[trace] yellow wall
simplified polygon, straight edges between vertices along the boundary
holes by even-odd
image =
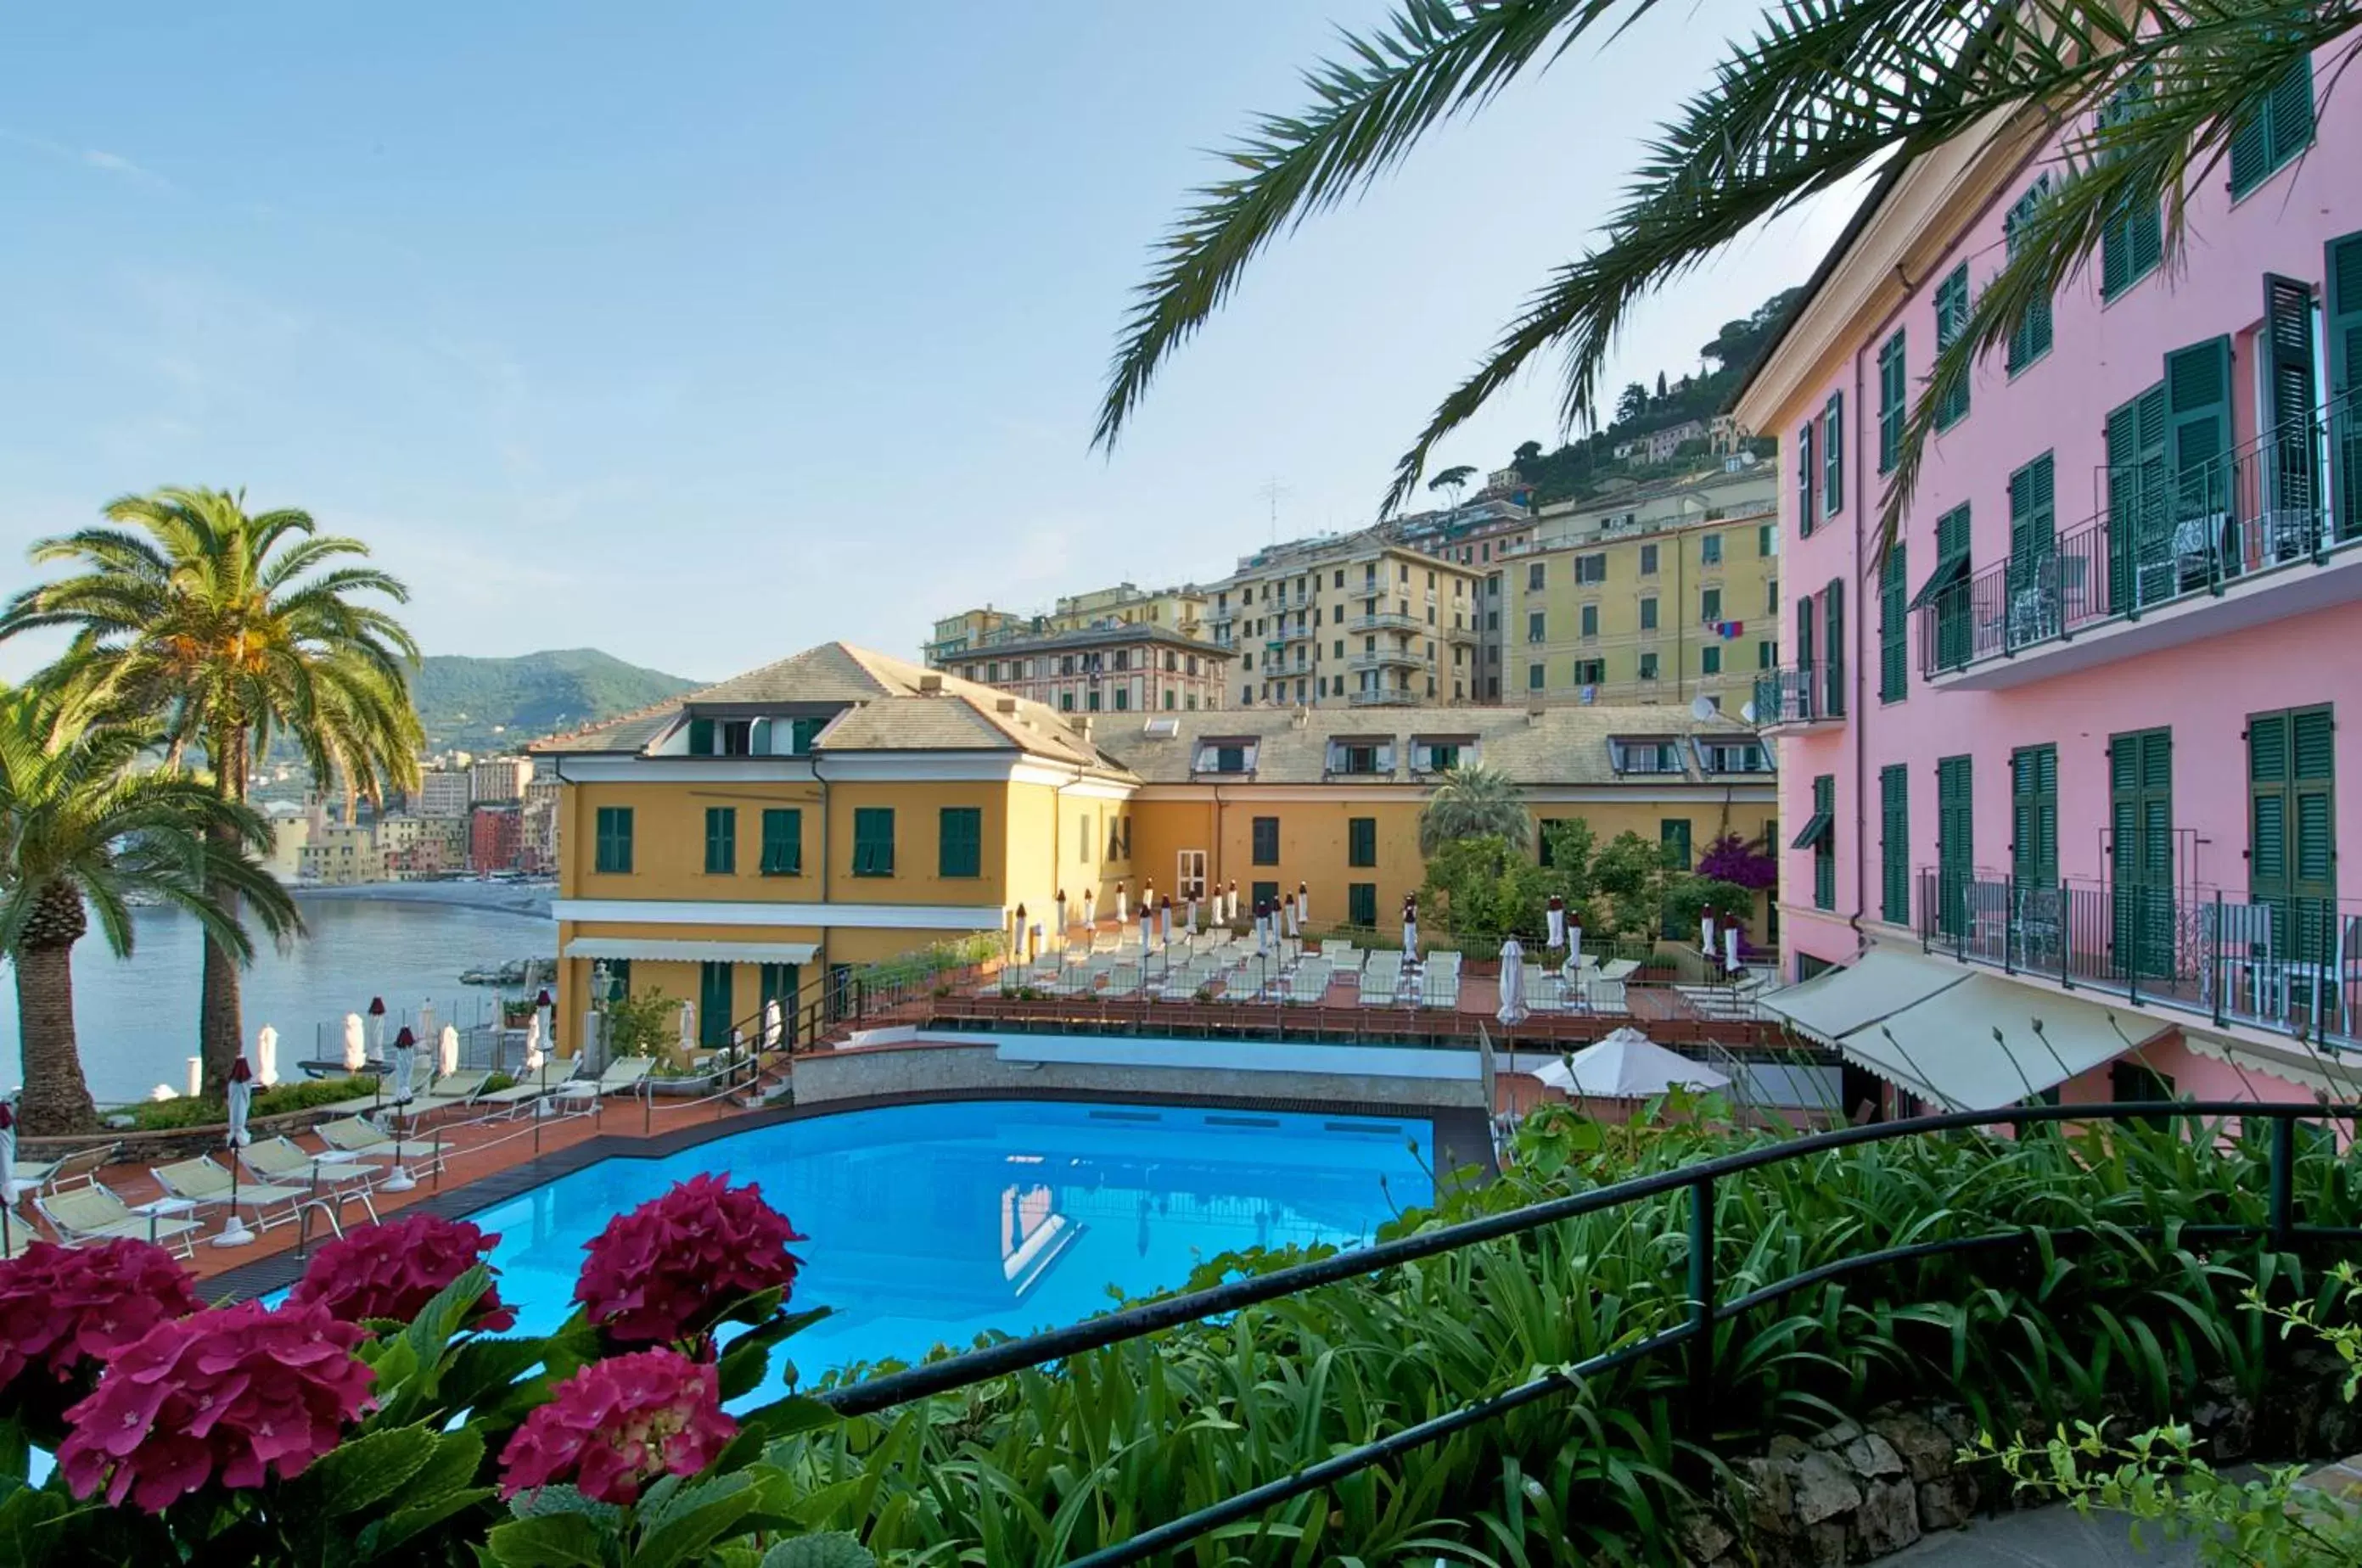
[[[1766,665],[1760,645],[1778,645],[1777,555],[1762,553],[1765,528],[1777,550],[1777,528],[1767,515],[1537,550],[1502,562],[1502,703],[1577,696],[1576,662],[1595,659],[1604,664],[1597,700],[1688,703],[1701,692],[1720,696],[1722,710],[1734,715],[1751,696],[1754,678]],[[1704,627],[1704,594],[1710,589],[1720,592],[1719,620],[1745,623],[1741,636],[1723,640]],[[1577,583],[1575,558],[1606,554],[1605,581]],[[1719,652],[1720,671],[1710,675],[1703,670],[1706,649]],[[1543,615],[1544,641],[1531,642],[1529,617]],[[1643,600],[1655,601],[1654,630],[1641,626]],[[1641,678],[1642,655],[1656,655],[1656,679]],[[1583,634],[1584,607],[1595,610],[1595,635]],[[1644,548],[1656,551],[1656,571],[1641,571]],[[1539,693],[1530,684],[1529,669],[1539,663],[1545,673]],[[1719,541],[1720,562],[1705,560],[1708,539]],[[1539,594],[1529,585],[1538,566],[1544,581]]]

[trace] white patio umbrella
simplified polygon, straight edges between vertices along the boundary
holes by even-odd
[[[256,1042],[256,1067],[258,1080],[264,1088],[274,1086],[278,1080],[276,1056],[279,1036],[274,1027],[265,1024],[259,1032]]]
[[[0,1098],[0,1258],[12,1255],[15,1250],[13,1243],[14,1207],[17,1199],[17,1187],[13,1176],[16,1138],[13,1107],[7,1099]]]
[[[459,1043],[458,1033],[455,1025],[447,1024],[442,1026],[438,1037],[438,1076],[447,1076],[458,1070],[459,1054]]]
[[[1169,947],[1172,939],[1172,903],[1168,894],[1160,902],[1158,909],[1159,945]]]
[[[778,998],[774,996],[767,1000],[764,1006],[761,1040],[763,1049],[777,1049],[784,1037],[784,1020],[783,1010]]]
[[[1723,927],[1725,963],[1726,970],[1732,974],[1738,973],[1742,968],[1739,950],[1740,932],[1736,924]]]
[[[382,1059],[384,1047],[386,1022],[386,1008],[381,997],[373,996],[367,1009],[368,1018],[368,1034],[367,1042],[370,1056]]]
[[[1584,934],[1580,926],[1570,925],[1567,929],[1567,957],[1562,966],[1562,974],[1572,979],[1579,972]]]
[[[1193,891],[1187,898],[1185,930],[1193,938],[1198,934],[1198,897]]]
[[[358,1072],[367,1064],[368,1057],[364,1036],[364,1026],[359,1014],[348,1013],[344,1019],[343,1064],[348,1074]]]
[[[231,1157],[232,1191],[223,1229],[213,1238],[213,1245],[226,1248],[248,1245],[255,1239],[239,1214],[238,1201],[241,1164],[237,1152],[249,1142],[248,1125],[255,1088],[251,1071],[242,1054],[233,1060],[226,1087],[227,1131],[226,1139]]]
[[[1309,926],[1308,896],[1308,888],[1305,883],[1300,882],[1296,893],[1296,914],[1299,926]]]
[[[1120,879],[1116,886],[1115,899],[1116,903],[1116,921],[1119,928],[1129,923],[1129,909],[1127,883]]]
[[[1091,888],[1085,888],[1082,903],[1082,922],[1087,928],[1095,928],[1096,921],[1096,890]]]
[[[1229,885],[1227,892],[1227,914],[1225,919],[1225,924],[1235,924],[1240,915],[1240,897],[1237,883],[1233,880]]]
[[[1284,902],[1282,911],[1285,935],[1291,939],[1301,936],[1301,927],[1299,914],[1294,894],[1290,894]]]
[[[399,1031],[390,1054],[391,1072],[395,1080],[393,1122],[395,1140],[393,1163],[381,1186],[388,1191],[408,1191],[417,1184],[402,1159],[402,1142],[408,1104],[413,1096],[416,1050],[416,1038],[407,1025]]]
[[[1567,921],[1563,900],[1559,895],[1551,895],[1546,910],[1547,936],[1547,947],[1551,949],[1563,948],[1567,944]]]
[[[695,1048],[698,1039],[696,1005],[684,998],[679,1005],[679,1045],[684,1055]]]
[[[1726,1087],[1731,1080],[1726,1073],[1654,1044],[1637,1029],[1626,1026],[1568,1058],[1548,1063],[1531,1074],[1540,1083],[1586,1098],[1646,1100],[1677,1087],[1709,1089]]]
[[[1154,930],[1154,910],[1144,901],[1139,911],[1140,942],[1143,954],[1151,948]]]
[[[1263,905],[1258,904],[1255,913],[1254,929],[1258,957],[1266,954],[1269,947],[1269,929],[1267,916]]]
[[[1418,916],[1415,905],[1406,905],[1403,916],[1402,939],[1403,948],[1407,961],[1416,961],[1418,955]]]
[[[543,988],[535,997],[536,1019],[540,1025],[541,1037],[548,1048],[555,1048],[555,1002],[549,991]]]
[[[1526,1020],[1530,1012],[1525,994],[1522,947],[1513,936],[1505,941],[1500,951],[1499,1002],[1496,1017],[1505,1029],[1512,1029]]]
[[[537,1011],[529,1020],[526,1028],[524,1053],[524,1070],[530,1072],[537,1069],[543,1051],[544,1033],[541,1014]]]

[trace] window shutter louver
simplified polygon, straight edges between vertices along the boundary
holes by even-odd
[[[2176,522],[2195,521],[2211,526],[2229,509],[2228,458],[2231,446],[2231,345],[2228,336],[2221,336],[2169,353],[2165,360],[2168,457],[2172,476],[2173,516]]]
[[[2264,351],[2267,356],[2267,459],[2263,477],[2274,492],[2264,499],[2267,518],[2310,518],[2318,504],[2317,438],[2312,296],[2308,284],[2267,274]],[[2315,543],[2310,521],[2290,527],[2288,537],[2271,541],[2282,551],[2293,554]]]
[[[2332,492],[2331,505],[2336,539],[2342,542],[2362,537],[2362,232],[2329,241],[2324,251],[2326,353],[2330,396],[2334,411],[2330,433]]]
[[[1824,696],[1825,712],[1833,717],[1845,713],[1844,581],[1833,578],[1824,590],[1825,620],[1825,660],[1827,677]]]
[[[1842,510],[1844,500],[1843,466],[1844,443],[1843,427],[1843,395],[1839,393],[1831,396],[1826,406],[1823,417],[1823,508],[1825,516],[1835,517]]]
[[[1908,693],[1905,633],[1907,571],[1905,544],[1898,539],[1891,547],[1882,565],[1880,590],[1881,623],[1880,694],[1882,702],[1903,701]]]
[[[1938,795],[1938,905],[1940,927],[1946,934],[1957,936],[1966,931],[1966,895],[1973,862],[1973,815],[1971,759],[1966,755],[1940,759],[1937,765]]]
[[[1897,763],[1881,769],[1881,875],[1882,917],[1892,923],[1905,924],[1909,919],[1908,765]]]
[[[1798,432],[1797,510],[1799,537],[1807,537],[1812,533],[1816,521],[1815,486],[1815,430],[1809,419]]]
[[[2122,614],[2152,598],[2169,596],[2173,590],[2162,583],[2146,584],[2143,574],[2157,575],[2168,554],[2162,522],[2166,514],[2164,472],[2165,389],[2162,381],[2109,413],[2106,429],[2109,603],[2112,613]]]

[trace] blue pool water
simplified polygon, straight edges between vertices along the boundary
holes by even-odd
[[[502,1237],[494,1255],[503,1299],[519,1307],[519,1332],[547,1332],[566,1317],[584,1244],[614,1215],[704,1170],[753,1183],[811,1239],[795,1249],[807,1264],[794,1294],[799,1307],[831,1306],[834,1315],[790,1340],[784,1351],[806,1384],[824,1370],[886,1359],[915,1360],[940,1343],[962,1349],[988,1330],[1018,1334],[1069,1323],[1110,1307],[1111,1290],[1135,1296],[1181,1285],[1200,1260],[1255,1245],[1361,1244],[1398,1210],[1432,1201],[1433,1140],[1428,1121],[1065,1102],[987,1102],[877,1108],[789,1123],[721,1138],[661,1159],[613,1158],[469,1216]]]

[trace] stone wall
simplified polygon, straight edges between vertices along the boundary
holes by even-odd
[[[793,1067],[794,1098],[799,1104],[915,1093],[954,1094],[969,1090],[1026,1090],[1148,1096],[1194,1096],[1390,1104],[1407,1111],[1465,1106],[1474,1102],[1476,1086],[1470,1082],[1338,1073],[1283,1072],[1213,1068],[1175,1068],[1078,1063],[1004,1061],[993,1047],[932,1044],[844,1049],[799,1056]]]

